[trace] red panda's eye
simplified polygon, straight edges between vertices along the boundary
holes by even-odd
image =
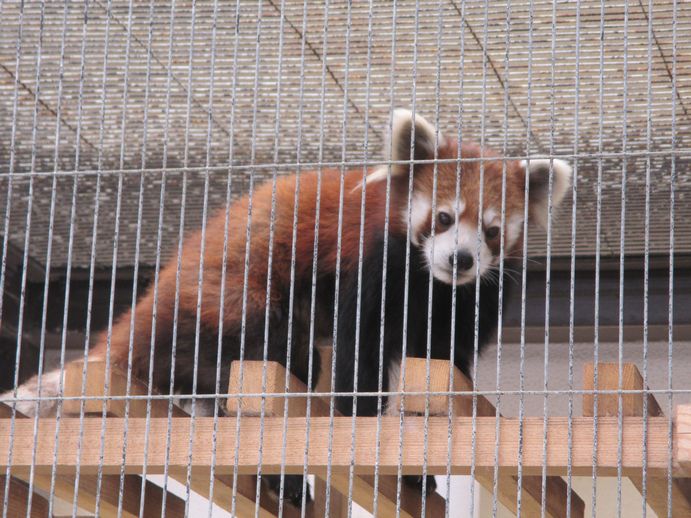
[[[491,227],[486,230],[485,233],[487,239],[495,239],[499,236],[500,230],[500,228],[495,226],[496,227]]]
[[[452,216],[446,212],[442,212],[444,211],[438,213],[438,218],[437,216],[439,226],[443,228],[449,227],[452,224],[453,220]]]

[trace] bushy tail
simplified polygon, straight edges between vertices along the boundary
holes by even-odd
[[[16,395],[16,408],[17,412],[29,416],[34,416],[38,413],[42,417],[49,416],[53,414],[57,405],[57,399],[60,382],[61,371],[57,369],[42,375],[40,379],[40,395],[39,392],[39,376],[34,376],[18,387]],[[15,396],[13,390],[0,394],[0,402],[4,402],[7,406],[12,406],[12,401]]]

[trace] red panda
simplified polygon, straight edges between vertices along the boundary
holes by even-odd
[[[153,384],[161,393],[214,393],[227,387],[230,362],[239,358],[272,360],[287,363],[287,343],[291,343],[290,370],[305,383],[315,383],[320,364],[317,350],[313,350],[313,377],[309,372],[310,345],[315,337],[336,337],[336,392],[378,391],[378,374],[395,368],[401,353],[405,333],[407,355],[426,355],[430,272],[433,279],[431,356],[448,359],[451,346],[451,283],[458,284],[455,323],[454,362],[467,373],[475,344],[481,349],[495,330],[499,302],[495,285],[490,281],[499,266],[501,246],[507,258],[520,251],[523,237],[525,182],[529,181],[529,221],[545,226],[550,205],[559,206],[570,185],[571,169],[563,160],[532,160],[528,163],[505,159],[472,143],[458,146],[455,138],[446,136],[423,118],[406,110],[395,110],[388,145],[391,165],[377,167],[363,179],[363,170],[313,172],[280,177],[275,184],[265,183],[230,206],[227,233],[225,210],[209,220],[205,231],[201,306],[197,311],[202,232],[188,236],[182,250],[178,283],[178,257],[173,257],[161,271],[157,296]],[[109,353],[113,363],[133,370],[134,375],[146,380],[149,376],[154,293],[150,290],[138,301],[133,318],[128,312],[119,318],[109,334],[100,334],[89,356],[102,359]],[[337,398],[340,411],[373,416],[378,410],[376,398],[359,398],[355,409],[352,397]],[[42,382],[43,396],[57,396],[58,373],[47,373]],[[475,279],[481,279],[478,336],[475,340]],[[19,388],[18,398],[33,396],[37,388],[35,379]],[[18,410],[30,414],[40,410],[34,401],[18,401]],[[220,320],[222,324],[221,379],[216,379]],[[379,354],[382,306],[384,310],[383,357]],[[358,276],[361,237],[364,276]],[[50,400],[40,403],[41,415],[50,410]],[[407,314],[404,310],[406,278],[409,292]],[[298,503],[302,494],[298,491],[289,496]],[[338,297],[335,292],[340,249]],[[381,286],[385,257],[387,281]],[[501,225],[502,195],[506,217]],[[360,224],[364,194],[364,229]],[[356,333],[358,305],[360,335]],[[227,238],[227,254],[224,264],[224,244]],[[461,198],[456,202],[457,180]],[[318,214],[318,240],[314,240]],[[436,202],[432,199],[436,177]],[[222,295],[224,314],[219,315]],[[353,361],[358,354],[358,370]]]

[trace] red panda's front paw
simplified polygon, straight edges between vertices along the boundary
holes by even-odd
[[[302,507],[303,493],[303,477],[299,475],[285,475],[283,478],[283,499],[289,502],[298,509]],[[277,475],[263,476],[269,490],[279,499],[281,492],[281,477]],[[308,504],[312,502],[309,485],[306,485],[305,503]]]
[[[403,480],[406,485],[412,488],[418,489],[422,494],[423,486],[423,477],[415,475],[406,475],[408,476],[403,476]],[[435,492],[437,487],[436,481],[434,476],[428,475],[426,478],[426,483],[424,488],[426,496]]]

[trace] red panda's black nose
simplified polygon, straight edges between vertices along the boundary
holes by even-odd
[[[466,271],[472,268],[474,263],[473,257],[470,253],[463,251],[459,251],[455,253],[457,264],[457,271],[462,272]],[[454,254],[449,255],[449,263],[453,268],[454,262]]]

